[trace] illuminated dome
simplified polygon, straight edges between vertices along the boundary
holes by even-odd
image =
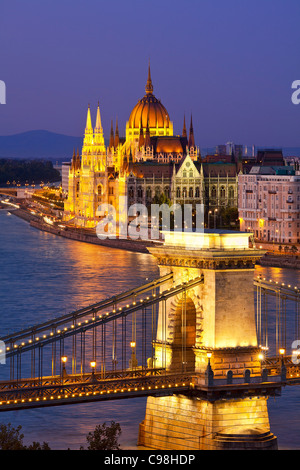
[[[138,139],[140,127],[142,126],[144,133],[148,125],[150,135],[173,135],[173,126],[168,113],[161,101],[156,98],[153,93],[153,88],[150,71],[150,67],[149,65],[148,73],[148,77],[145,89],[146,93],[144,97],[140,99],[132,111],[126,126],[126,140]]]
[[[149,128],[153,128],[157,127],[162,128],[169,127],[170,118],[166,109],[158,99],[152,94],[146,94],[136,105],[133,109],[130,115],[129,120],[129,128],[139,128],[141,123],[144,130],[147,126],[148,123]]]

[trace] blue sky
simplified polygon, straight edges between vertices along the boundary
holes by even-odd
[[[126,122],[133,107],[144,94],[149,58],[155,95],[166,107],[174,124],[175,133],[181,133],[184,113],[188,124],[192,112],[196,141],[199,146],[212,146],[229,141],[250,145],[267,146],[300,146],[300,106],[291,104],[292,81],[300,78],[299,46],[300,42],[300,2],[296,0],[159,0],[104,1],[100,0],[2,0],[0,6],[0,79],[6,82],[7,103],[0,106],[0,135],[8,135],[29,130],[40,129],[76,136],[83,135],[87,107],[89,102],[94,120],[99,99],[103,128],[108,138],[111,119],[118,117],[120,134],[124,135]]]

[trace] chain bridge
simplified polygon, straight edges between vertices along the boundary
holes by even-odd
[[[199,234],[165,234],[165,245],[148,248],[159,264],[160,277],[145,284],[88,306],[1,337],[0,366],[0,412],[137,397],[148,397],[145,419],[140,425],[138,443],[145,447],[161,449],[208,449],[241,448],[244,444],[251,448],[276,448],[276,437],[270,432],[267,408],[267,397],[280,394],[282,387],[300,383],[297,346],[300,332],[299,291],[298,286],[284,285],[260,277],[253,279],[255,263],[262,255],[262,251],[248,245],[248,234],[217,231],[208,231],[199,238]]]

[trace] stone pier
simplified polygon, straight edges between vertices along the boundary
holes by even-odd
[[[253,282],[255,264],[264,253],[254,247],[249,247],[249,233],[207,230],[203,233],[175,232],[166,232],[164,246],[148,248],[157,259],[161,276],[173,272],[173,277],[167,288],[184,283],[197,277],[203,277],[203,282],[181,294],[160,304],[155,350],[156,366],[165,367],[170,371],[182,371],[191,373],[191,380],[202,385],[194,388],[192,396],[178,395],[148,398],[145,419],[140,425],[138,445],[158,449],[214,450],[219,449],[277,449],[277,439],[270,431],[267,406],[267,397],[262,387],[257,386],[254,393],[249,396],[247,387],[238,388],[234,393],[227,393],[224,384],[229,384],[228,378],[247,384],[248,376],[255,380],[262,375],[256,331]],[[208,369],[213,376],[213,386],[209,387]]]

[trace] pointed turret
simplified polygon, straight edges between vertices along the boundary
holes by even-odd
[[[114,147],[117,148],[119,144],[119,136],[118,125],[118,121],[116,118],[116,127],[115,134],[114,143]]]
[[[113,121],[111,121],[111,127],[110,136],[109,147],[112,148],[114,147],[114,136],[113,125]]]
[[[195,147],[194,133],[193,130],[192,115],[191,116],[190,129],[189,133],[189,137],[188,146],[189,148],[194,147]]]
[[[148,72],[148,76],[146,86],[145,88],[146,94],[152,94],[153,92],[153,86],[151,78],[150,65],[150,59],[149,61]]]
[[[90,103],[88,106],[87,117],[85,130],[88,131],[93,130],[92,127],[91,115],[90,110]]]
[[[94,143],[98,145],[103,145],[104,147],[104,141],[103,130],[101,121],[100,108],[99,101],[98,103],[96,119],[96,123],[94,131]]]
[[[71,165],[71,170],[75,170],[76,164],[76,159],[75,148],[74,148],[72,160]]]
[[[150,147],[150,134],[149,125],[149,121],[147,121],[147,124],[145,136],[145,147]]]
[[[98,102],[97,113],[96,117],[96,121],[95,132],[97,131],[98,132],[102,132],[103,128],[102,130],[101,120],[100,111],[99,100]]]
[[[85,133],[84,140],[84,144],[91,144],[93,140],[93,131],[91,117],[90,109],[90,105],[88,105],[87,117],[86,122]]]
[[[76,164],[75,168],[76,170],[80,170],[81,166],[81,160],[80,158],[79,151],[77,148]]]
[[[143,134],[142,118],[141,121],[140,126],[139,143],[139,148],[143,147],[145,145],[144,132]]]
[[[185,118],[185,114],[184,116],[183,128],[182,135],[183,137],[187,137],[186,125]]]

